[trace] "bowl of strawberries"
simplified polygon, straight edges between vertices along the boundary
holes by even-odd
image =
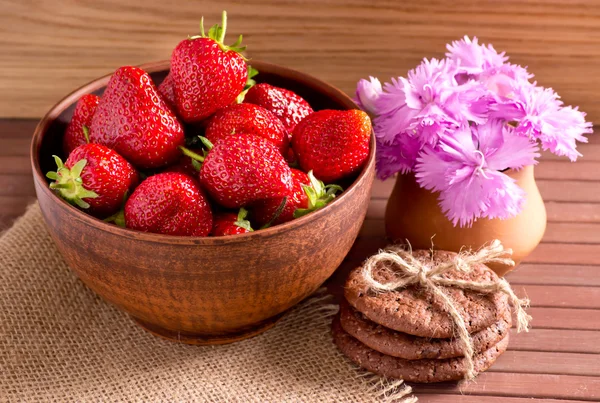
[[[231,46],[224,45],[224,23],[179,42],[169,61],[117,68],[114,73],[90,82],[61,100],[42,118],[32,138],[31,155],[36,193],[49,232],[69,267],[98,295],[130,315],[143,328],[166,339],[193,344],[223,344],[253,336],[271,327],[286,311],[318,289],[333,273],[352,247],[366,214],[374,175],[374,144],[369,117],[343,92],[307,74],[276,65],[244,58],[239,40]]]

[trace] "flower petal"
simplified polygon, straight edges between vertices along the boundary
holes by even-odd
[[[502,171],[508,168],[515,169],[520,169],[526,166],[537,164],[536,158],[540,157],[538,150],[537,144],[528,138],[520,136],[514,133],[514,129],[507,125],[503,125],[500,132],[501,144],[494,149],[484,153],[486,157],[487,168],[493,170]]]
[[[362,79],[357,83],[356,96],[355,102],[358,104],[361,109],[372,115],[377,115],[376,103],[383,91],[380,81],[374,77],[370,77],[369,81]]]
[[[480,218],[498,218],[503,219],[515,216],[521,211],[525,196],[525,192],[518,186],[514,180],[501,172],[472,170],[472,175],[467,176],[465,180],[458,181],[439,194],[440,206],[445,215],[452,221],[454,226],[467,227],[472,226],[473,222]]]
[[[413,170],[419,153],[422,147],[421,143],[416,139],[406,133],[402,133],[394,138],[393,142],[389,143],[381,142],[379,139],[377,143],[376,168],[378,178],[384,180],[397,173],[407,173]]]

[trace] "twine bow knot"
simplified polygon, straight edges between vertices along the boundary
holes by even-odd
[[[464,273],[469,273],[476,264],[497,263],[513,266],[515,262],[510,258],[513,250],[504,248],[499,240],[495,240],[476,251],[462,251],[447,261],[436,262],[433,258],[429,261],[423,261],[414,257],[411,249],[401,245],[397,245],[386,248],[368,259],[364,264],[362,274],[370,289],[380,292],[388,292],[402,289],[414,284],[427,289],[438,299],[453,321],[456,334],[462,345],[466,364],[465,379],[473,379],[477,374],[473,362],[474,350],[473,343],[465,323],[454,302],[444,290],[444,287],[452,287],[487,294],[501,292],[507,295],[517,318],[517,332],[528,331],[531,318],[524,309],[530,305],[527,298],[519,299],[514,293],[508,282],[502,278],[497,278],[491,281],[474,281],[446,278],[441,275],[451,270],[457,270]],[[373,270],[383,265],[393,273],[393,280],[383,283],[376,280],[373,276]]]

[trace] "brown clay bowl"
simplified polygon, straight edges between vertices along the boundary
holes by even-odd
[[[110,77],[105,76],[86,85],[69,95],[52,108],[35,129],[31,147],[31,159],[37,196],[49,232],[66,262],[85,284],[103,298],[127,313],[146,330],[171,340],[194,344],[217,344],[237,341],[257,334],[269,328],[290,308],[317,290],[342,262],[356,238],[367,211],[374,174],[374,142],[371,138],[371,153],[364,169],[339,197],[325,208],[288,223],[247,234],[215,238],[181,237],[138,232],[120,228],[89,216],[57,197],[48,187],[45,172],[54,169],[52,154],[61,155],[61,139],[77,100],[85,93],[102,93]],[[357,106],[341,91],[306,74],[267,63],[251,61],[260,72],[259,80],[293,90],[308,100],[315,109],[351,109]],[[169,67],[168,61],[143,65],[158,85],[167,74]]]

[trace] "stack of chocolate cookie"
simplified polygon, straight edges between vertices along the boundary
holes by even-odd
[[[374,291],[364,275],[363,269],[359,267],[351,272],[345,286],[345,301],[341,304],[340,313],[333,323],[333,338],[340,350],[359,366],[383,376],[421,383],[438,382],[463,379],[467,368],[463,344],[455,337],[455,325],[443,303],[427,288],[416,284],[394,291]],[[511,313],[507,296],[499,292],[484,294],[458,288],[444,286],[443,291],[450,297],[462,318],[471,337],[475,353],[473,359],[475,372],[483,372],[507,349],[511,324]],[[477,264],[467,273],[452,269],[443,274],[443,278],[483,282],[498,280],[496,274],[485,265]],[[453,258],[455,254],[448,252],[414,251],[413,256],[421,261],[438,262]],[[381,266],[374,269],[371,274],[373,279],[381,283],[391,282],[397,274],[388,267]]]

